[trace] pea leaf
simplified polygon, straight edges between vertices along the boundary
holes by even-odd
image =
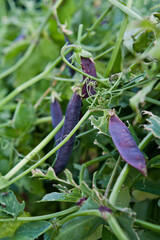
[[[140,190],[144,192],[153,193],[151,194],[159,195],[160,197],[160,190],[159,185],[160,187],[160,181],[155,181],[146,179],[145,181],[142,180],[137,182],[134,186],[135,189]]]
[[[47,194],[46,194],[40,202],[51,201],[69,202],[76,202],[81,198],[81,194],[80,193],[77,189],[72,189],[74,190],[71,190],[67,193],[63,193],[55,192]]]
[[[7,240],[32,240],[36,239],[45,232],[52,226],[52,224],[46,221],[38,221],[34,222],[31,222],[24,224],[16,230],[15,235],[10,238],[4,238]]]
[[[22,204],[19,203],[14,194],[12,191],[10,191],[6,193],[2,193],[0,197],[0,211],[3,212],[4,212],[14,217],[16,217],[20,215],[23,211],[25,206],[25,202],[22,202]]]
[[[151,117],[146,120],[150,123],[148,125],[144,125],[144,128],[149,131],[151,131],[156,138],[160,139],[160,126],[159,128],[160,124],[160,117],[157,117],[159,116],[153,114],[152,112],[144,111],[143,112],[143,113],[148,115]]]

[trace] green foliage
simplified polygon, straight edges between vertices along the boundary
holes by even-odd
[[[3,212],[14,217],[18,217],[23,211],[25,206],[25,202],[22,202],[22,204],[19,203],[16,198],[13,192],[11,191],[4,193],[1,194],[0,199],[0,212]]]

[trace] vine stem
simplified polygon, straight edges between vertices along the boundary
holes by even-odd
[[[48,13],[38,30],[36,38],[33,40],[25,53],[22,58],[20,58],[18,62],[10,68],[0,74],[0,79],[1,79],[7,76],[19,68],[29,57],[37,45],[37,43],[40,37],[42,31],[45,25],[52,14],[53,9],[57,9],[59,7],[63,0],[58,0],[53,7],[53,8],[49,9]]]
[[[110,196],[109,198],[109,202],[113,205],[115,204],[117,197],[124,182],[129,172],[130,168],[130,166],[126,163],[117,180],[114,186]],[[150,132],[142,141],[139,145],[139,149],[142,150],[147,146],[153,137],[152,133]]]
[[[77,124],[72,130],[64,139],[63,141],[62,141],[55,147],[49,152],[41,159],[36,163],[26,170],[14,178],[3,185],[0,186],[0,189],[2,189],[10,185],[18,180],[27,174],[33,169],[40,165],[42,163],[52,155],[61,147],[67,142],[70,138],[78,129],[84,121],[88,118],[92,111],[88,110],[85,114]],[[21,162],[14,167],[4,178],[8,180],[10,178],[24,166],[29,160],[29,159],[24,158]],[[55,130],[57,129],[59,125],[55,128]],[[35,152],[35,149],[34,150]]]
[[[18,171],[27,163],[42,149],[47,145],[59,130],[62,126],[64,122],[64,117],[61,122],[58,124],[56,128],[54,128],[48,136],[40,142],[40,144],[35,148],[24,158],[13,168],[3,177],[8,180],[9,179]]]
[[[135,219],[134,224],[139,226],[153,231],[156,232],[160,233],[160,225],[158,225],[144,221],[143,220]]]
[[[127,26],[128,19],[128,15],[126,15],[123,20],[120,28],[119,35],[116,42],[114,49],[108,64],[107,67],[105,74],[105,77],[108,77],[112,69],[116,59],[118,52],[120,48],[124,33]],[[132,0],[128,0],[127,5],[127,9],[130,9],[132,4]],[[112,3],[114,2],[113,0]]]
[[[112,174],[107,185],[107,186],[104,197],[107,198],[111,187],[113,181],[115,176],[118,169],[119,163],[120,165],[121,157],[120,155],[119,157],[112,172]]]
[[[28,217],[18,217],[14,219],[15,218],[0,219],[0,222],[11,222],[15,221],[13,222],[24,221],[36,221],[48,219],[60,217],[74,212],[78,210],[79,208],[79,206],[75,206],[70,208],[69,209],[54,213],[40,216]]]
[[[109,2],[120,9],[126,14],[131,17],[137,20],[142,20],[143,18],[135,12],[128,7],[130,6],[125,6],[125,5],[116,0],[108,0]]]

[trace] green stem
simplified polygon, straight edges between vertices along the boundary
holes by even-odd
[[[146,136],[141,142],[139,145],[139,149],[142,150],[148,145],[153,138],[153,136],[152,132],[149,132]]]
[[[124,33],[127,26],[128,19],[128,15],[126,15],[123,20],[121,26],[118,38],[117,39],[114,49],[108,64],[107,67],[105,75],[105,77],[108,77],[112,69],[116,59],[118,52],[120,48]],[[127,9],[130,9],[132,4],[132,0],[128,0],[127,7]],[[114,2],[113,0],[112,4]]]
[[[125,165],[120,174],[117,180],[116,181],[115,185],[114,185],[113,189],[109,198],[109,202],[113,205],[115,204],[116,200],[122,186],[122,185],[124,182],[129,172],[130,168],[128,164],[125,164]]]
[[[35,148],[23,159],[13,168],[5,175],[5,179],[9,179],[25,165],[42,149],[47,145],[59,130],[62,126],[64,122],[64,117],[63,119],[51,133],[42,141],[41,141],[39,145]]]
[[[120,227],[116,219],[111,213],[107,213],[107,221],[110,226],[112,229],[114,233],[119,240],[128,240],[128,239]]]
[[[98,55],[94,57],[94,60],[96,60],[104,56],[110,52],[114,49],[114,47],[110,47],[110,48],[106,50]]]
[[[79,135],[76,136],[76,139],[80,138],[88,134],[97,130],[98,129],[91,129],[89,130],[84,132],[79,134]]]
[[[39,118],[35,121],[34,125],[38,125],[42,123],[51,122],[52,121],[52,117],[50,116],[47,117]]]
[[[52,155],[61,147],[67,142],[70,138],[78,129],[84,121],[88,118],[91,113],[92,112],[88,110],[78,123],[73,129],[66,137],[66,138],[55,147],[49,152],[41,159],[36,163],[29,168],[25,171],[20,174],[16,177],[11,180],[7,183],[2,186],[0,186],[0,189],[2,189],[10,185],[18,180],[27,174],[33,169],[40,165],[42,163]],[[16,171],[16,167],[15,165],[14,175],[22,166],[17,170]],[[54,129],[56,130],[56,129],[58,126]],[[10,173],[12,171],[11,169]],[[24,164],[23,165],[24,167]]]
[[[82,34],[83,30],[83,24],[80,24],[79,26],[77,40],[77,44],[80,45],[81,43]]]
[[[13,222],[22,221],[36,221],[49,219],[54,218],[60,217],[71,213],[77,211],[79,208],[79,206],[76,206],[72,207],[66,210],[58,212],[51,214],[43,215],[43,216],[27,217],[18,217],[14,219],[13,218],[1,219],[0,218],[0,222],[11,222],[15,221]]]
[[[107,198],[111,187],[113,181],[115,176],[118,169],[119,163],[120,165],[121,157],[120,155],[119,157],[112,172],[111,176],[107,185],[106,191],[105,192],[105,196],[104,194],[105,198]]]
[[[106,160],[106,159],[108,156],[109,155],[106,155],[99,157],[87,162],[83,164],[82,165],[79,177],[79,184],[80,186],[83,180],[83,177],[85,169],[86,168],[91,165],[97,162],[100,162]]]
[[[152,231],[160,233],[160,225],[155,224],[144,221],[143,220],[135,219],[134,224],[135,225],[148,229]]]
[[[118,1],[116,0],[108,0],[110,3],[117,7],[121,10],[126,14],[131,17],[137,20],[142,20],[142,17],[136,13],[127,6],[126,6]]]
[[[160,106],[160,101],[149,97],[145,97],[145,100],[150,103],[152,103],[158,106]]]

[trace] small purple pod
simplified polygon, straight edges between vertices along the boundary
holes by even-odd
[[[62,129],[62,133],[61,136],[62,140],[69,134],[76,125],[78,123],[80,115],[82,101],[81,103],[81,97],[75,92],[69,102],[67,108],[65,117],[65,121]],[[57,155],[57,157],[56,162],[54,166],[54,171],[55,169],[56,174],[58,174],[64,170],[67,164],[73,148],[75,139],[76,133],[58,150]]]
[[[127,163],[135,168],[142,173],[145,177],[147,176],[147,172],[146,163],[145,159],[142,153],[139,149],[129,130],[125,124],[116,116],[114,115],[115,116],[111,116],[109,122],[109,131],[113,141],[117,149],[124,161],[128,162]]]
[[[81,64],[83,72],[88,74],[94,77],[97,77],[94,61],[91,58],[87,58],[81,57]],[[88,97],[96,94],[95,89],[97,86],[97,85],[96,81],[91,79],[87,79],[87,80],[83,86],[82,91],[83,98],[88,98]],[[83,82],[86,78],[87,77],[83,75]],[[90,84],[91,83],[93,84]]]
[[[54,101],[51,102],[50,109],[52,120],[52,124],[54,129],[57,125],[58,125],[63,118],[63,116],[62,112],[61,107],[57,99],[55,97]],[[56,144],[56,145],[61,141],[62,127],[56,134],[54,137]]]

